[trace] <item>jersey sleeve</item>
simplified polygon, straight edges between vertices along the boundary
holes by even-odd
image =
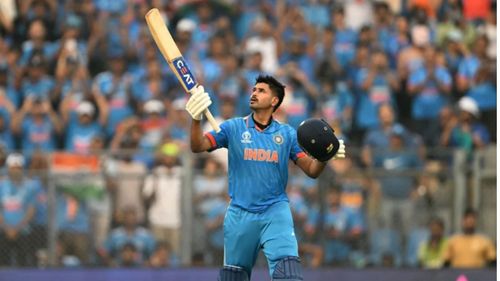
[[[289,127],[289,137],[291,141],[291,146],[289,158],[293,161],[295,162],[300,158],[302,158],[306,156],[305,152],[303,150],[299,145],[297,139],[297,135],[296,130],[291,127]]]
[[[218,133],[214,130],[205,133],[205,136],[209,139],[211,144],[211,149],[210,147],[209,151],[217,150],[216,149],[224,147],[227,148],[228,146],[228,140],[230,135],[232,124],[235,121],[231,120],[223,121],[220,125],[220,129],[221,129]]]

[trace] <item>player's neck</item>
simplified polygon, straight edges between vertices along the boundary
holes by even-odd
[[[272,116],[272,112],[266,111],[254,111],[253,116],[252,114],[253,121],[265,126],[269,125],[271,122]]]

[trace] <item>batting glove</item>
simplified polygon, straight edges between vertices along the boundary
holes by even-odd
[[[333,159],[341,159],[345,158],[345,147],[344,140],[340,139],[339,140],[339,148],[336,154],[334,155]]]
[[[190,91],[191,95],[186,105],[186,109],[193,119],[198,121],[202,119],[203,113],[212,103],[209,94],[205,91],[203,86],[199,85]]]

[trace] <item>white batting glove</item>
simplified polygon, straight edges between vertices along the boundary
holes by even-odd
[[[191,95],[185,107],[188,112],[194,120],[201,120],[204,112],[212,103],[209,94],[205,91],[203,86],[199,85],[190,91]]]
[[[345,148],[344,140],[340,139],[339,142],[339,148],[337,152],[334,156],[333,159],[341,159],[345,158],[345,153],[346,155]]]

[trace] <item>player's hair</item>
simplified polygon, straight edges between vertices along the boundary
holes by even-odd
[[[259,75],[256,79],[256,80],[255,84],[260,83],[264,83],[268,85],[271,90],[272,93],[277,97],[278,97],[279,101],[274,107],[273,112],[277,110],[277,109],[281,104],[284,98],[285,93],[284,88],[285,90],[285,85],[284,85],[277,80],[272,76],[266,75]]]

